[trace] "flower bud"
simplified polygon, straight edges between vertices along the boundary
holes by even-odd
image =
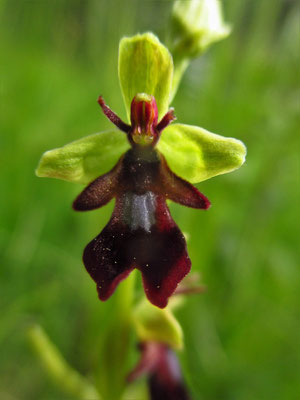
[[[230,32],[230,27],[224,23],[221,7],[219,0],[177,0],[174,5],[172,15],[172,52],[176,57],[183,58],[193,58],[198,56],[208,47],[213,43],[227,37]]]
[[[135,368],[130,373],[127,378],[128,383],[134,381],[145,374],[148,378],[148,383],[151,400],[189,400],[190,398],[182,376],[181,370],[178,359],[174,351],[164,344],[157,342],[144,342],[139,345],[141,353],[141,357]]]

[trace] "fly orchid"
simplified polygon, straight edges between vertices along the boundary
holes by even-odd
[[[131,126],[124,123],[104,102],[103,98],[99,97],[99,103],[105,115],[122,131],[126,133],[131,147],[120,159],[114,168],[91,183],[77,198],[73,204],[74,210],[85,211],[101,207],[114,197],[117,199],[111,219],[101,233],[87,245],[84,251],[83,260],[87,270],[96,283],[100,300],[105,300],[110,297],[119,282],[123,279],[135,268],[139,269],[142,273],[145,292],[152,304],[162,308],[167,305],[168,299],[175,290],[178,284],[190,270],[191,262],[187,252],[185,238],[171,217],[166,201],[168,199],[189,207],[207,209],[210,205],[208,199],[189,183],[179,177],[170,170],[163,155],[155,148],[163,129],[175,118],[172,109],[165,114],[159,123],[157,122],[158,114],[154,97],[146,94],[137,94],[133,99],[131,105]]]
[[[144,286],[147,297],[155,305],[162,308],[166,306],[169,298],[191,267],[184,237],[170,215],[166,200],[171,200],[189,207],[207,209],[210,204],[207,198],[188,182],[195,183],[239,168],[245,160],[246,149],[241,141],[217,135],[198,127],[176,123],[170,124],[175,118],[173,110],[169,108],[173,82],[173,57],[152,33],[121,39],[119,51],[119,77],[130,125],[122,121],[105,103],[101,96],[99,103],[105,115],[118,129],[108,131],[89,136],[44,154],[36,172],[38,176],[53,177],[88,184],[87,188],[78,196],[73,205],[75,210],[83,211],[98,208],[109,202],[112,198],[116,199],[115,207],[110,221],[98,236],[88,244],[84,251],[83,260],[87,270],[96,283],[100,300],[108,299],[122,280],[136,267],[142,272]]]

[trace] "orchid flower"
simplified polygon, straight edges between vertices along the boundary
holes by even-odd
[[[121,39],[119,51],[119,78],[129,123],[125,122],[108,107],[100,95],[98,101],[105,115],[118,128],[89,136],[44,154],[37,169],[37,175],[58,178],[88,185],[73,203],[74,210],[83,211],[99,208],[115,198],[115,207],[111,218],[101,233],[86,246],[83,257],[85,267],[96,283],[100,300],[108,299],[122,280],[135,268],[141,270],[145,292],[151,303],[161,308],[166,306],[169,298],[185,275],[190,271],[191,265],[184,237],[170,215],[166,200],[171,200],[188,207],[208,209],[210,201],[189,182],[195,183],[239,168],[245,160],[246,149],[241,141],[214,134],[202,128],[178,123],[170,124],[175,118],[173,109],[169,108],[172,88],[173,70],[172,56],[152,33]]]

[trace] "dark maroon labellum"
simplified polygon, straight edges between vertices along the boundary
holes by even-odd
[[[209,200],[193,186],[177,176],[170,170],[164,157],[155,148],[161,132],[175,118],[172,109],[157,124],[157,109],[154,97],[139,93],[133,100],[131,107],[131,126],[124,123],[99,97],[99,103],[104,113],[118,128],[126,133],[132,148],[125,153],[112,170],[93,181],[76,199],[73,204],[74,209],[80,211],[91,210],[103,206],[113,198],[117,199],[111,219],[103,230],[84,250],[83,260],[87,270],[96,283],[100,300],[105,300],[109,298],[118,284],[122,280],[135,268],[141,271],[146,295],[153,304],[162,308],[166,306],[169,298],[175,290],[178,284],[190,270],[191,262],[188,256],[184,237],[171,217],[166,201],[168,199],[189,207],[207,209],[210,205]]]

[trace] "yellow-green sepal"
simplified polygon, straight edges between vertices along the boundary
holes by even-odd
[[[171,170],[181,177],[193,183],[197,183],[218,175],[227,173],[239,168],[244,163],[246,155],[246,146],[239,140],[218,135],[199,127],[182,124],[172,124],[163,131],[158,147],[159,149],[166,158]]]
[[[173,74],[173,62],[172,57],[169,51],[159,40],[156,36],[151,33],[145,33],[136,35],[132,37],[125,37],[120,41],[119,50],[119,79],[129,121],[130,119],[130,107],[133,97],[138,93],[144,93],[154,96],[157,104],[159,119],[168,111]]]
[[[134,311],[133,318],[138,338],[140,342],[144,342],[153,341],[163,343],[174,349],[181,349],[183,346],[183,332],[180,325],[174,316],[169,305],[163,309],[153,306],[148,300],[144,299],[137,305]]]
[[[117,130],[110,130],[90,135],[70,143],[62,147],[45,152],[42,156],[36,171],[36,175],[40,177],[50,177],[78,183],[87,184],[108,171],[115,165],[122,154],[130,147],[125,134]]]

